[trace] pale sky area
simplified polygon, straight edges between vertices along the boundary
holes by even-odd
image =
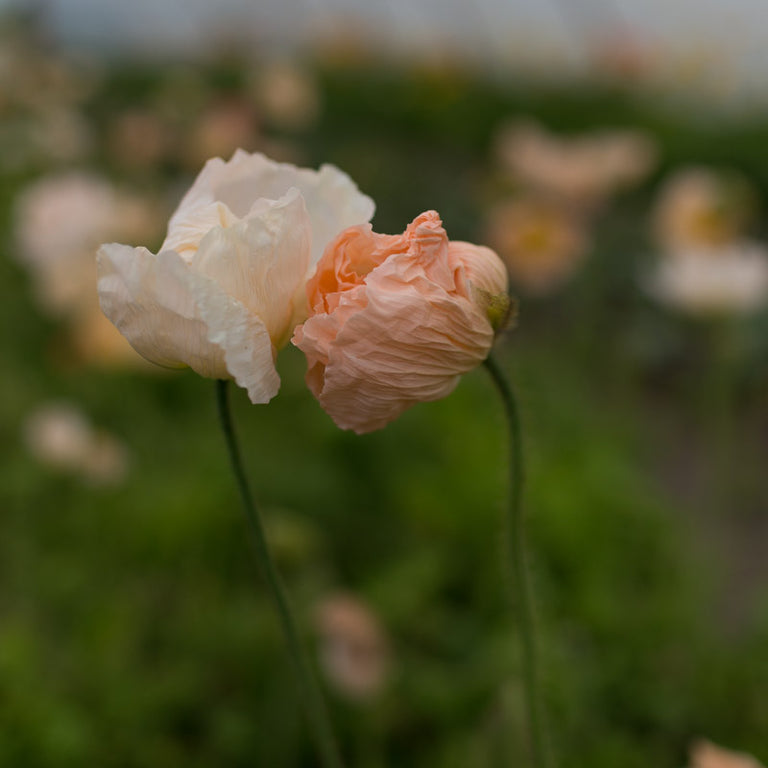
[[[597,41],[630,31],[659,69],[658,78],[671,77],[670,72],[691,72],[714,88],[730,88],[744,95],[768,96],[768,0],[129,0],[37,0],[54,35],[70,46],[102,47],[112,52],[173,55],[209,45],[212,40],[237,38],[250,41],[261,50],[308,44],[352,30],[402,56],[447,49],[462,58],[498,66],[521,59],[552,70],[577,71],[588,61]],[[0,5],[18,5],[30,0],[0,0]]]

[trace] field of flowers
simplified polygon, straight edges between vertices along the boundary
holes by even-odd
[[[450,238],[489,245],[506,263],[518,309],[512,327],[497,337],[494,353],[519,397],[526,468],[524,504],[549,749],[558,765],[579,768],[748,768],[757,762],[720,752],[710,742],[768,761],[768,225],[768,117],[717,114],[606,83],[532,83],[514,73],[495,83],[448,65],[392,68],[349,49],[302,62],[268,61],[229,52],[200,64],[70,61],[16,28],[2,36],[0,121],[1,293],[4,374],[0,382],[0,525],[0,764],[1,768],[313,766],[317,764],[288,655],[251,548],[218,423],[212,380],[155,367],[138,356],[100,312],[94,253],[104,241],[159,248],[169,217],[206,160],[242,149],[305,167],[336,164],[375,202],[374,232],[398,234],[421,212],[436,209]],[[301,634],[317,669],[344,759],[355,768],[457,768],[529,765],[518,612],[504,540],[508,452],[501,405],[485,369],[472,370],[446,399],[416,405],[383,429],[362,435],[338,429],[305,386],[305,355],[290,344],[279,355],[280,393],[267,405],[251,405],[244,391],[231,387],[232,407],[246,467]]]

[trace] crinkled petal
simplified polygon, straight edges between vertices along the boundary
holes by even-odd
[[[98,289],[102,310],[141,355],[155,364],[171,367],[189,366],[201,375],[213,378],[232,378],[247,389],[252,402],[266,402],[278,392],[279,380],[274,364],[272,343],[265,325],[234,298],[226,295],[216,283],[203,275],[194,273],[179,255],[172,251],[164,251],[155,256],[145,248],[137,248],[116,244],[101,246],[97,259],[99,272]]]
[[[98,253],[98,289],[102,311],[143,357],[159,365],[170,367],[189,366],[205,377],[227,377],[222,351],[208,342],[206,326],[199,315],[195,301],[189,288],[189,269],[179,255],[172,251],[164,251],[156,256],[142,246],[137,248],[116,244],[109,244],[101,247]]]
[[[281,347],[289,339],[295,325],[306,316],[305,277],[309,262],[310,225],[303,199],[295,187],[278,200],[261,199],[256,202],[244,219],[229,227],[215,227],[203,239],[191,265],[193,271],[198,272],[218,283],[222,290],[236,299],[265,324],[276,347]]]
[[[339,426],[363,433],[383,427],[417,402],[436,400],[449,394],[456,385],[460,376],[485,360],[493,340],[493,332],[488,321],[470,300],[449,295],[438,286],[422,280],[418,284],[403,282],[390,259],[370,275],[366,292],[367,304],[350,315],[335,334],[330,325],[339,325],[337,313],[313,315],[297,332],[295,342],[320,369],[323,377],[315,376],[322,386],[316,394],[321,404]]]
[[[199,274],[191,273],[190,286],[201,316],[207,327],[207,339],[223,351],[227,370],[238,385],[246,389],[252,404],[268,403],[278,392],[281,383],[274,364],[275,351],[266,326],[258,316],[252,314],[239,301],[220,290],[213,290],[211,281]]]

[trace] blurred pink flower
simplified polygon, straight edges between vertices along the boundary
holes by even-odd
[[[307,316],[305,284],[326,243],[345,227],[369,220],[375,207],[345,173],[328,164],[316,171],[274,162],[262,155],[237,151],[227,163],[219,158],[209,160],[169,221],[167,236],[158,253],[115,243],[101,246],[98,256],[98,290],[102,309],[144,358],[165,367],[190,367],[203,376],[235,380],[255,403],[267,402],[278,392],[280,381],[274,362],[277,351],[290,339],[294,327]]]
[[[651,139],[640,131],[626,130],[601,131],[574,137],[559,137],[549,132],[533,121],[511,123],[501,128],[497,140],[497,153],[500,161],[516,180],[540,193],[551,195],[578,208],[589,208],[601,203],[612,194],[642,180],[655,166],[657,150]]]
[[[122,481],[128,469],[128,457],[124,445],[117,438],[102,430],[95,429],[85,415],[76,407],[67,403],[49,403],[39,407],[29,415],[24,425],[24,437],[27,448],[36,459],[54,469],[78,475],[95,484],[112,485]]]
[[[450,242],[437,213],[429,211],[418,216],[400,236],[374,234],[369,224],[350,228],[331,241],[307,287],[311,317],[294,332],[293,343],[306,353],[308,362],[307,385],[339,427],[362,433],[381,428],[417,402],[435,400],[450,394],[461,376],[484,361],[493,343],[495,328],[502,323],[509,306],[506,269],[492,250],[462,242]]]
[[[706,740],[698,740],[691,745],[690,752],[690,763],[689,768],[763,768],[762,764],[750,755],[724,749]]]
[[[388,640],[377,617],[367,605],[351,595],[339,593],[328,597],[318,604],[315,611],[315,623],[320,640],[320,662],[327,679],[339,692],[357,700],[369,699],[381,692],[387,682],[391,669],[391,654]]]

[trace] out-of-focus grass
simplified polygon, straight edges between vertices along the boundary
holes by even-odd
[[[4,364],[0,387],[0,516],[0,766],[17,767],[314,765],[288,660],[251,555],[215,415],[212,383],[188,373],[148,376],[66,366],[57,353],[61,331],[38,314],[22,271],[4,257],[0,285]],[[725,607],[743,589],[702,515],[713,453],[695,394],[711,363],[701,330],[651,305],[637,287],[637,271],[648,245],[644,218],[655,180],[621,199],[602,220],[597,247],[581,275],[558,296],[522,303],[519,325],[496,350],[520,394],[528,465],[526,499],[545,691],[554,746],[564,766],[602,768],[681,765],[688,741],[699,734],[768,757],[768,631],[766,589],[753,582],[737,623]],[[416,407],[383,431],[360,438],[337,430],[304,388],[302,355],[291,348],[281,355],[282,392],[268,407],[253,407],[241,391],[232,400],[248,469],[301,625],[308,634],[313,603],[334,589],[351,590],[367,598],[391,635],[395,661],[391,685],[377,702],[354,706],[329,691],[334,721],[352,766],[455,767],[525,764],[517,627],[507,605],[502,540],[506,448],[500,408],[482,369],[467,375],[450,399]],[[493,173],[490,144],[495,126],[508,115],[530,115],[562,131],[621,124],[645,127],[661,145],[663,169],[688,161],[736,163],[764,188],[767,126],[757,121],[713,127],[704,120],[685,120],[625,94],[584,88],[540,90],[484,85],[463,75],[371,69],[318,71],[324,107],[319,125],[294,139],[309,165],[337,162],[377,201],[376,230],[394,233],[426,207],[439,210],[451,237],[478,240]],[[19,441],[25,413],[50,397],[75,399],[100,424],[125,438],[133,461],[128,481],[116,488],[94,488],[33,463]],[[766,511],[759,452],[765,448],[766,317],[742,325],[750,352],[734,376],[734,459],[745,491],[727,511],[747,527]],[[97,127],[118,107],[151,103],[163,85],[163,68],[111,68],[85,108]],[[27,176],[9,177],[2,193],[5,251],[11,250],[8,207]],[[201,73],[213,85],[237,88],[242,73],[231,63]],[[157,178],[183,189],[184,171],[170,163]],[[119,178],[121,173],[97,148],[92,164]]]

